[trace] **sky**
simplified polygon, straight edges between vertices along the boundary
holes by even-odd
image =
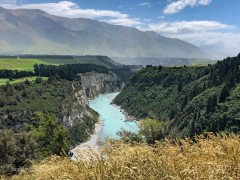
[[[240,14],[239,10],[240,6],[240,0],[73,0],[69,1],[49,0],[0,0],[0,6],[7,8],[17,8],[40,9],[54,15],[73,18],[83,17],[102,21],[116,25],[122,25],[136,28],[143,31],[154,31],[164,36],[180,39],[191,43],[201,48],[213,58],[223,58],[229,56],[234,56],[240,53]]]

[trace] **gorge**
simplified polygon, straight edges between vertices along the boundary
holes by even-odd
[[[107,139],[105,138],[115,138],[113,139],[120,138],[115,134],[122,129],[124,129],[129,131],[136,132],[138,131],[138,127],[136,123],[137,122],[130,122],[126,116],[119,107],[111,103],[114,98],[120,93],[118,92],[114,93],[111,93],[103,94],[96,98],[90,101],[89,106],[93,109],[98,112],[100,116],[100,120],[102,121],[103,125],[102,129],[99,135],[99,141],[101,142],[105,140]]]

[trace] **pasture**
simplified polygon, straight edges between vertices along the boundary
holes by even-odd
[[[50,63],[37,59],[25,59],[19,58],[21,59],[15,58],[0,58],[0,69],[14,70],[27,71],[33,71],[34,68],[33,67],[34,64],[48,64]]]

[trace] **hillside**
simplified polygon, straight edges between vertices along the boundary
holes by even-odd
[[[27,10],[23,9],[9,10],[0,7],[0,38],[1,54],[63,54],[86,55],[102,55],[122,57],[164,57],[201,58],[206,56],[199,48],[189,43],[176,39],[167,38],[152,32],[143,32],[133,28],[112,25],[94,20],[80,18],[74,19],[70,19],[51,15],[39,10]]]
[[[94,131],[99,115],[88,106],[89,99],[96,97],[99,93],[103,93],[120,91],[124,83],[117,75],[109,71],[108,67],[92,64],[71,64],[55,66],[54,65],[34,64],[34,71],[0,70],[0,76],[9,79],[5,85],[0,86],[0,170],[0,174],[10,175],[17,172],[13,168],[30,167],[32,160],[40,160],[53,154],[64,155],[72,148],[78,144],[86,141]]]
[[[239,133],[240,121],[239,122],[240,113],[239,105],[240,79],[240,73],[239,69],[240,61],[240,56],[231,58],[228,58],[215,64],[204,67],[167,67],[157,66],[159,67],[148,66],[131,77],[129,82],[121,93],[115,98],[114,102],[119,105],[131,115],[140,119],[148,117],[163,121],[166,125],[165,135],[178,136],[176,137],[189,136],[191,137],[204,132],[222,132],[231,133],[229,132]]]

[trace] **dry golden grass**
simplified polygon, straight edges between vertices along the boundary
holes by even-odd
[[[11,179],[15,180],[60,179],[78,179],[82,180],[86,179],[107,180],[117,179],[121,180],[126,179],[145,179],[149,180],[154,179],[214,179],[240,179],[240,137],[236,135],[225,136],[227,135],[220,136],[208,135],[207,139],[202,136],[197,137],[195,143],[188,139],[181,140],[176,144],[170,143],[167,139],[163,142],[159,142],[153,147],[143,144],[130,145],[119,142],[111,142],[109,146],[103,150],[101,156],[98,155],[90,161],[73,162],[68,159],[54,156],[44,161],[40,164],[33,165],[33,172],[23,172]]]

